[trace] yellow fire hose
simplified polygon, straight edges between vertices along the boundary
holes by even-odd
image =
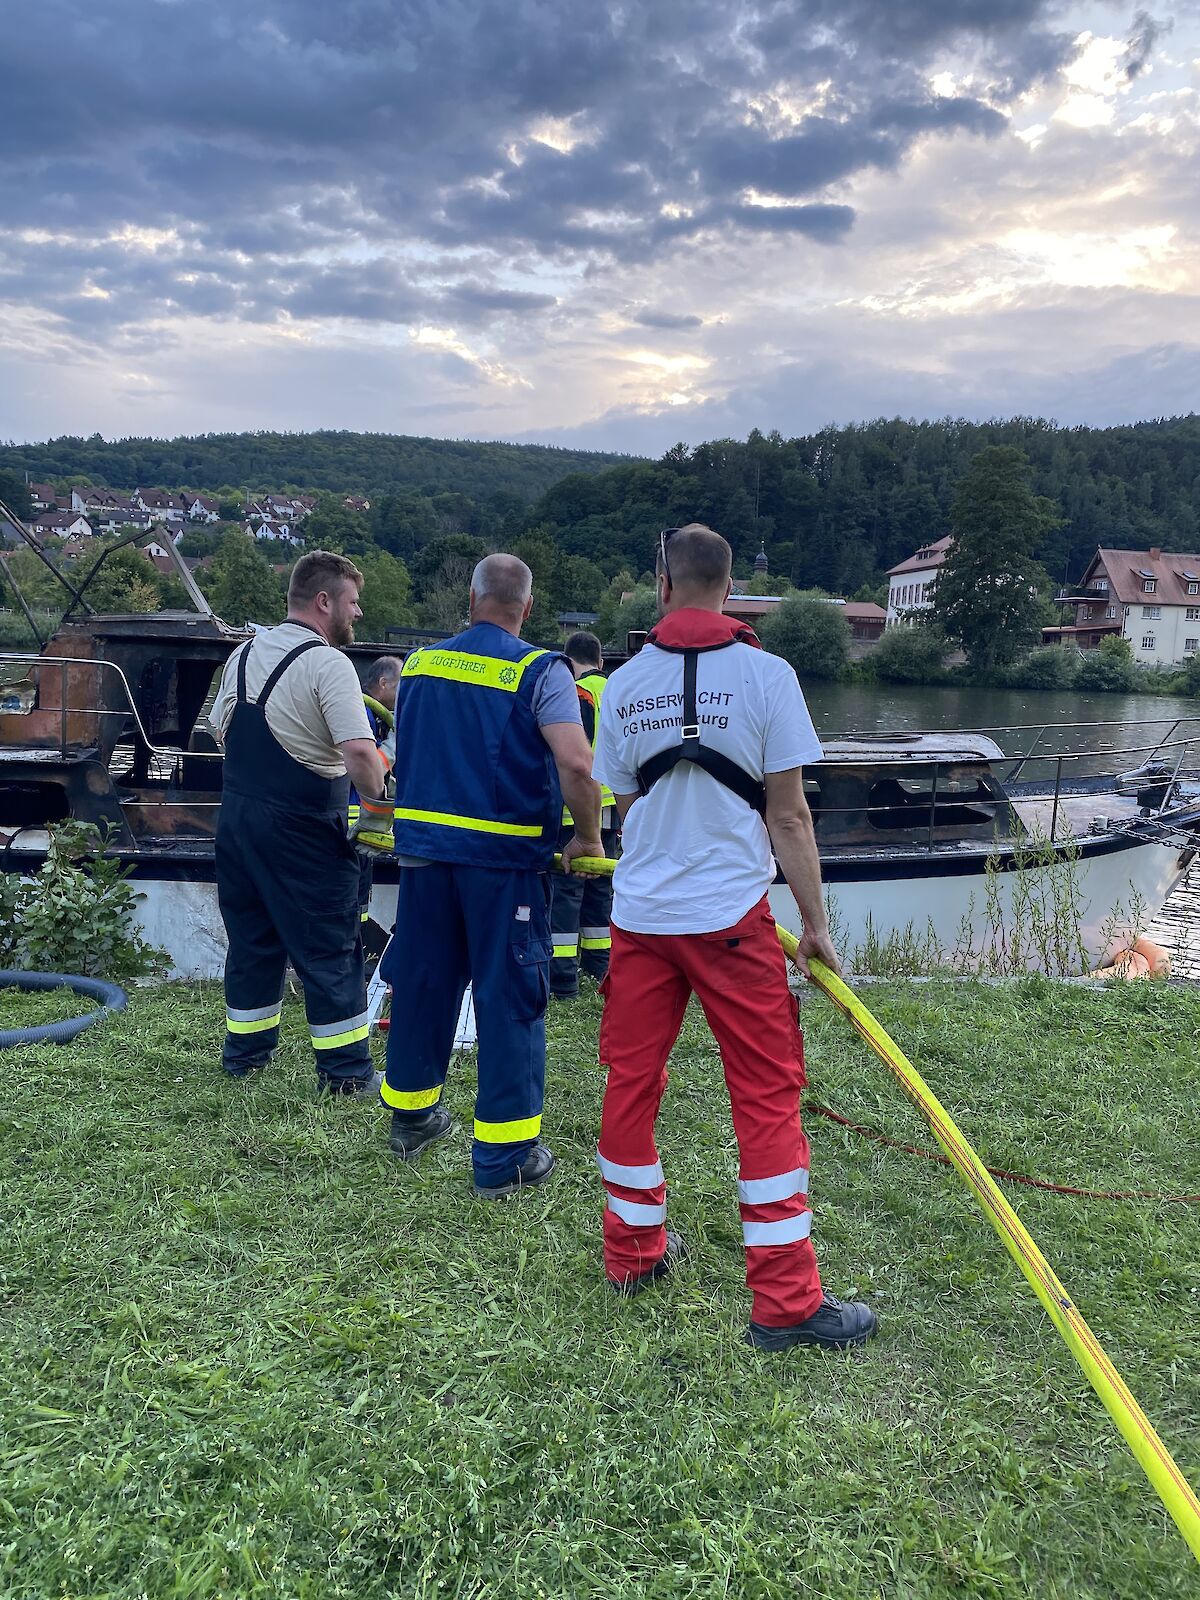
[[[1100,1398],[1196,1558],[1200,1561],[1200,1502],[1171,1455],[1017,1215],[982,1164],[980,1158],[906,1056],[853,991],[819,959],[808,958],[810,979],[848,1018],[853,1026],[889,1068],[910,1100],[925,1117],[944,1152],[978,1200],[987,1217]],[[582,857],[572,865],[584,872],[611,873],[615,862]],[[795,959],[798,947],[796,936],[777,924],[778,939],[788,957]]]

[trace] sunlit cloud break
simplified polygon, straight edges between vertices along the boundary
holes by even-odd
[[[1114,4],[999,0],[985,8],[930,0],[704,0],[607,11],[578,1],[470,0],[460,7],[376,0],[348,9],[299,0],[164,6],[153,0],[43,0],[0,38],[7,108],[0,189],[0,430],[6,436],[325,426],[552,440],[654,454],[673,442],[779,427],[785,434],[882,414],[1041,414],[1098,424],[1190,408],[1200,379],[1196,170],[1200,170],[1200,13]]]

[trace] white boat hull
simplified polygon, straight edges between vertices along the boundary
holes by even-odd
[[[1113,936],[1142,933],[1181,877],[1187,858],[1178,843],[1150,837],[1109,853],[1079,856],[1074,862],[987,874],[981,857],[974,871],[938,874],[934,861],[914,861],[908,875],[832,881],[826,886],[831,922],[843,958],[852,970],[872,967],[872,949],[890,943],[894,955],[903,946],[925,950],[933,967],[940,947],[943,961],[962,970],[1079,972],[1097,966]],[[782,925],[799,934],[802,925],[793,897],[785,885],[777,884],[769,891],[773,914]],[[1060,914],[1072,879],[1077,915],[1067,920]],[[1078,925],[1078,941],[1072,938],[1067,922]]]

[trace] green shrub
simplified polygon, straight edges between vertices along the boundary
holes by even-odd
[[[1078,667],[1074,685],[1077,690],[1125,693],[1133,692],[1137,688],[1138,678],[1129,640],[1116,636],[1109,636],[1102,641],[1098,650],[1085,655]]]
[[[131,925],[135,893],[127,882],[128,870],[102,852],[108,840],[92,825],[70,821],[50,830],[50,845],[46,860],[33,878],[23,879],[14,873],[0,874],[0,915],[4,920],[0,938],[0,959],[6,967],[123,979],[151,973],[162,967],[162,954],[145,943]]]
[[[1072,687],[1075,681],[1079,665],[1078,656],[1068,648],[1052,645],[1035,650],[1009,668],[1005,675],[1005,682],[1011,687],[1027,689],[1051,689]]]
[[[878,679],[893,683],[939,683],[945,676],[943,661],[950,647],[943,635],[934,628],[918,624],[913,626],[895,626],[888,629],[867,659]]]
[[[840,607],[827,601],[798,594],[787,598],[759,624],[757,631],[765,648],[787,660],[801,678],[835,679],[844,674],[849,656],[850,628]]]

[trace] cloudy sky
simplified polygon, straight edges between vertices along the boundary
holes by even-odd
[[[1042,415],[1103,424],[1200,408],[1200,0],[1067,4],[1041,0],[485,0],[14,0],[0,45],[0,438],[325,427],[557,442],[654,454],[675,442],[777,427],[786,434],[881,415]]]

